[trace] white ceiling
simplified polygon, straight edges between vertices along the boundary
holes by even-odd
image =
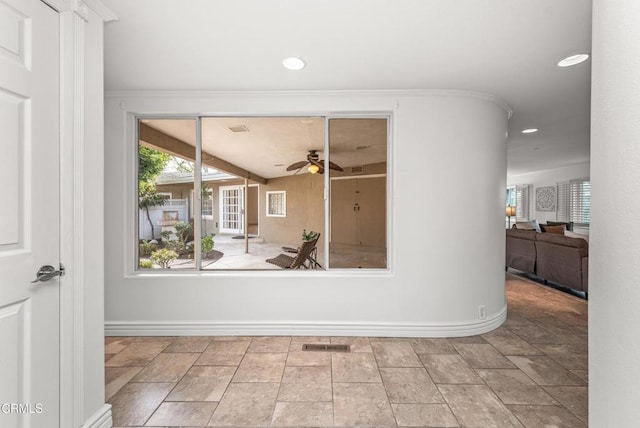
[[[580,163],[589,160],[590,61],[571,68],[560,68],[555,65],[562,58],[575,53],[591,53],[591,0],[325,0],[319,1],[281,0],[103,0],[119,17],[118,21],[107,24],[105,32],[105,70],[106,90],[231,90],[454,89],[488,92],[505,100],[514,111],[509,127],[508,162],[510,175]],[[301,72],[291,72],[281,67],[281,59],[294,55],[304,58],[308,65]],[[522,135],[519,131],[529,127],[540,128],[537,134]]]

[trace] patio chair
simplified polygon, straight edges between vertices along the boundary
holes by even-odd
[[[286,254],[281,254],[274,258],[265,261],[285,269],[298,269],[302,268],[307,269],[313,269],[320,266],[316,259],[315,254],[317,251],[316,245],[320,235],[319,232],[312,240],[304,241],[295,256],[291,256]]]

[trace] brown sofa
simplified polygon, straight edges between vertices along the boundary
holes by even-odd
[[[549,233],[540,233],[528,230],[508,229],[506,233],[506,266],[538,276],[546,281],[550,281],[580,291],[588,292],[588,242],[581,238],[575,238]]]

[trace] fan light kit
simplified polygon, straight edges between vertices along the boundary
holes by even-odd
[[[589,58],[589,54],[578,54],[567,57],[556,64],[560,67],[567,67],[571,66],[576,65],[585,61]]]
[[[286,69],[295,71],[300,70],[305,67],[305,63],[301,58],[295,57],[288,57],[288,58],[283,59],[282,64]]]
[[[319,173],[323,174],[325,170],[325,161],[319,158],[318,150],[309,150],[306,160],[293,163],[287,167],[286,171],[296,171],[294,175],[301,171],[307,165],[307,171],[313,174]],[[343,171],[343,168],[329,160],[328,164],[329,168],[338,171]]]

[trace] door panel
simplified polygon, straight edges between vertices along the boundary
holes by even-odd
[[[386,232],[385,228],[386,210],[386,177],[367,178],[355,179],[357,187],[356,191],[357,215],[357,241],[359,245],[386,248]]]
[[[356,179],[345,179],[343,180],[331,180],[331,243],[338,244],[357,245],[356,228],[356,213],[355,209],[356,187]]]
[[[46,282],[31,283],[42,264],[59,267],[59,15],[39,0],[0,0],[0,181],[3,187],[3,201],[0,205],[0,329],[0,400],[4,407],[0,413],[0,427],[58,427],[59,421],[59,278],[55,277]]]

